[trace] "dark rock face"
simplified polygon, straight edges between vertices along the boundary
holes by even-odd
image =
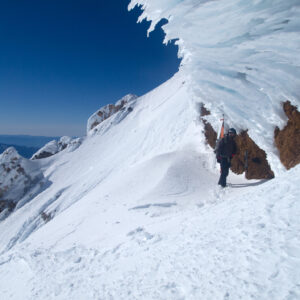
[[[201,106],[200,116],[201,114],[201,119],[204,125],[204,133],[207,142],[214,150],[216,146],[217,134],[214,130],[210,123],[206,121],[206,120],[202,118],[203,116],[210,115],[210,111],[205,108],[203,104]]]
[[[208,144],[209,144],[214,150],[216,146],[217,134],[214,130],[210,123],[204,120],[204,128],[205,132],[204,133]]]
[[[44,152],[40,152],[38,155],[34,155],[33,159],[32,157],[33,161],[35,159],[40,159],[49,157],[53,155],[54,154],[46,151],[42,151]]]
[[[237,155],[232,159],[232,164],[231,169],[234,173],[241,174],[244,172],[247,179],[269,179],[274,178],[274,174],[270,167],[266,158],[266,153],[256,145],[252,139],[248,135],[247,131],[242,131],[235,139],[237,145],[238,151]],[[246,160],[248,163],[248,167],[246,170]],[[247,150],[247,155],[245,154]]]
[[[290,101],[286,101],[283,105],[283,109],[288,118],[287,124],[281,131],[277,126],[274,133],[275,143],[279,151],[281,163],[288,169],[289,169],[295,166],[300,163],[300,113],[295,106],[291,105]]]
[[[14,202],[9,202],[2,200],[0,200],[0,213],[5,210],[7,210],[8,213],[12,212],[14,209],[16,205]]]
[[[87,132],[89,132],[95,128],[98,125],[118,112],[122,110],[126,109],[125,106],[137,98],[137,96],[132,94],[128,94],[114,104],[109,104],[101,108],[89,118],[87,126]],[[128,112],[132,111],[132,107],[128,107]]]
[[[49,157],[54,155],[66,149],[70,152],[75,150],[80,146],[82,142],[82,138],[71,139],[73,138],[66,136],[62,136],[59,141],[55,140],[51,141],[39,150],[32,156],[31,160],[41,159]]]
[[[120,110],[126,103],[123,99],[118,105],[110,104],[104,107],[104,110],[99,110],[97,113],[98,117],[99,115],[99,120],[96,121],[92,123],[90,130],[91,130],[103,121],[105,120]]]
[[[238,134],[235,140],[237,145],[238,151],[237,155],[232,159],[232,164],[231,169],[234,173],[239,174],[246,172],[246,179],[269,179],[274,178],[274,174],[270,167],[266,158],[266,153],[256,145],[252,139],[248,135],[247,131],[243,131],[239,134]],[[217,137],[217,134],[209,122],[202,118],[202,117],[211,114],[202,104],[200,113],[201,115],[201,118],[204,124],[204,134],[206,138],[208,144],[214,149],[215,149]],[[247,158],[244,156],[247,150]],[[246,165],[246,159],[248,163],[246,167]]]

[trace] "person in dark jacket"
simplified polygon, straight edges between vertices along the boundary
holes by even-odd
[[[218,163],[220,163],[221,167],[221,173],[220,178],[218,184],[222,186],[222,187],[226,187],[226,179],[229,173],[229,169],[231,165],[231,161],[232,157],[236,154],[237,150],[237,146],[234,139],[235,139],[236,135],[236,131],[234,128],[230,128],[227,134],[224,138],[222,138],[217,146],[216,150],[216,154]]]

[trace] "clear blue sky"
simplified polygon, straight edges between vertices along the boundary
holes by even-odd
[[[151,90],[169,78],[177,71],[180,62],[177,57],[177,47],[171,44],[167,46],[162,44],[164,34],[159,28],[147,38],[146,32],[149,25],[145,21],[141,24],[136,23],[141,10],[127,11],[128,0],[29,0],[25,1],[9,0],[0,2],[0,134],[23,134],[52,136],[63,135],[85,135],[87,118],[103,105],[114,102],[126,94],[131,93],[141,95]]]

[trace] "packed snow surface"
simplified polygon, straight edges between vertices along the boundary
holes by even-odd
[[[299,46],[299,1],[248,1],[140,0],[131,2],[131,7],[137,3],[143,3],[144,15],[153,21],[153,26],[163,17],[170,21],[164,28],[167,34],[166,39],[177,38],[183,60],[179,73],[158,88],[132,102],[129,109],[120,110],[98,124],[75,151],[62,151],[53,156],[36,161],[48,183],[48,187],[0,223],[0,299],[81,299],[85,300],[104,299],[208,299],[300,299],[300,165],[288,171],[281,170],[279,161],[271,143],[272,126],[285,124],[279,103],[284,96],[294,103],[299,81],[299,58],[296,54]],[[213,152],[205,143],[202,123],[199,118],[199,105],[202,101],[212,112],[210,122],[216,126],[223,111],[231,124],[239,129],[248,128],[250,134],[263,149],[269,150],[268,157],[276,174],[275,179],[268,181],[247,181],[244,177],[230,174],[228,188],[222,189],[217,186],[219,171]]]
[[[86,139],[75,152],[61,152],[49,158],[37,160],[51,185],[31,201],[16,211],[0,224],[0,299],[7,299],[172,299],[296,299],[300,297],[300,242],[299,238],[300,222],[299,183],[300,167],[295,168],[271,181],[246,181],[243,176],[230,175],[228,188],[221,190],[217,185],[219,173],[212,151],[205,146],[201,123],[187,90],[189,84],[179,73],[169,81],[138,100],[130,113],[119,122],[119,112],[100,124],[96,133]]]

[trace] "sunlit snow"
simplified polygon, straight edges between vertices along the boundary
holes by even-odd
[[[286,172],[281,166],[270,139],[275,125],[284,125],[285,118],[279,104],[285,97],[295,103],[299,79],[299,8],[298,1],[246,1],[140,0],[131,2],[131,7],[138,2],[144,5],[144,16],[154,20],[153,26],[163,17],[170,21],[164,28],[167,33],[166,39],[178,38],[183,62],[180,71],[168,81],[130,104],[131,109],[120,110],[97,125],[75,151],[62,151],[48,158],[36,160],[47,182],[47,188],[0,223],[0,299],[80,299],[84,300],[105,299],[210,299],[300,299],[300,191],[299,187],[300,165]],[[267,153],[277,176],[272,180],[246,180],[243,175],[230,174],[228,188],[222,189],[217,186],[219,171],[212,149],[206,144],[198,109],[201,101],[212,111],[211,123],[217,127],[223,111],[230,125],[240,129],[248,128],[251,135]],[[253,37],[247,35],[240,39],[253,19]],[[273,50],[268,53],[260,50],[267,46]],[[246,55],[252,47],[256,55]],[[284,29],[274,31],[276,23]]]
[[[262,148],[267,151],[272,169],[276,172],[280,171],[278,156],[273,146],[274,130],[275,126],[283,127],[286,123],[286,118],[282,112],[282,102],[289,100],[295,105],[300,105],[300,0],[258,0],[254,1],[236,0],[187,0],[183,1],[173,0],[132,0],[129,6],[130,10],[137,4],[141,5],[144,11],[139,20],[147,19],[152,21],[149,31],[150,33],[162,18],[167,19],[169,23],[162,27],[166,33],[165,42],[174,39],[178,39],[179,53],[183,58],[181,71],[192,81],[190,95],[194,101],[204,103],[212,113],[208,120],[216,129],[220,118],[224,113],[231,126],[241,130],[247,128],[251,138]]]

